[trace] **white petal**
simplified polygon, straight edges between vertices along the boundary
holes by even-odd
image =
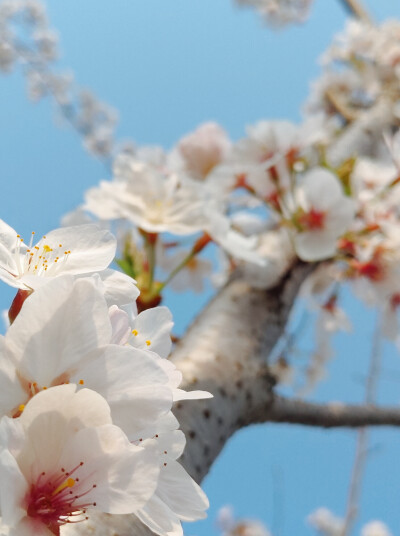
[[[76,473],[80,480],[79,485],[80,490],[85,490],[85,481],[89,487],[89,492],[84,498],[89,502],[96,502],[99,509],[105,512],[115,514],[128,514],[143,506],[153,494],[157,485],[159,469],[155,452],[150,449],[144,449],[131,444],[118,426],[106,425],[96,428],[86,428],[81,430],[66,443],[63,457],[59,460],[63,467],[73,467],[79,465],[81,460],[85,462]],[[92,484],[96,484],[95,489]]]
[[[31,517],[24,517],[18,524],[17,526],[11,528],[7,536],[54,536],[54,534],[41,522]]]
[[[98,351],[95,357],[71,377],[71,381],[78,383],[81,378],[84,382],[85,386],[96,391],[106,398],[110,406],[114,423],[121,427],[132,440],[141,439],[143,430],[148,429],[149,425],[156,426],[158,420],[171,409],[172,401],[172,390],[168,384],[168,377],[160,366],[161,359],[153,357],[150,353],[124,346],[110,345],[108,347]]]
[[[166,466],[161,468],[159,483],[157,490],[157,494],[179,518],[185,521],[192,521],[206,517],[205,511],[209,505],[207,497],[198,485],[178,462],[168,462]]]
[[[15,247],[18,238],[17,233],[15,230],[2,220],[0,218],[0,245],[2,245],[9,250]]]
[[[4,523],[8,525],[15,526],[25,513],[22,505],[23,499],[28,489],[28,485],[11,450],[15,447],[17,436],[22,436],[22,427],[20,423],[5,416],[0,422],[0,435],[1,439],[0,462],[0,496],[1,512]]]
[[[336,248],[337,236],[324,231],[312,231],[300,233],[294,237],[296,254],[304,261],[314,261],[326,259],[332,257],[336,252]]]
[[[140,293],[136,285],[136,281],[127,275],[112,269],[107,269],[98,273],[104,286],[104,296],[109,306],[114,305],[124,305],[136,301]]]
[[[170,459],[175,460],[181,456],[184,450],[186,443],[186,439],[184,433],[180,430],[169,430],[157,434],[158,437],[149,439],[139,444],[145,448],[150,445],[158,450],[162,460],[166,460]]]
[[[151,350],[162,357],[166,358],[170,353],[172,344],[171,337],[171,331],[173,326],[172,315],[167,307],[159,306],[142,312],[137,316],[132,325],[132,329],[137,330],[137,335],[131,338],[130,343],[137,348],[142,348]],[[150,344],[146,343],[147,340]]]
[[[21,311],[6,335],[6,342],[15,359],[19,362],[22,374],[28,381],[36,381],[40,387],[49,386],[56,378],[77,366],[88,353],[99,346],[106,344],[110,340],[111,332],[107,306],[103,297],[90,280],[83,279],[73,282],[72,278],[65,276],[53,280],[43,288],[36,291],[26,300]]]
[[[156,534],[160,536],[183,536],[183,532],[179,518],[175,515],[165,503],[155,494],[146,504],[146,505],[136,512],[137,517]]]
[[[123,345],[128,341],[131,331],[130,323],[128,314],[124,310],[117,308],[119,307],[115,305],[109,308],[109,314],[112,330],[111,343]]]
[[[35,480],[42,471],[53,472],[60,468],[59,460],[70,437],[75,435],[78,431],[88,426],[96,426],[107,425],[111,422],[109,406],[99,393],[85,389],[75,394],[76,386],[72,385],[63,385],[43,391],[32,398],[21,415],[20,421],[26,431],[27,439],[23,449],[18,458],[21,469],[26,477]]]
[[[66,262],[63,266],[63,273],[76,274],[101,271],[108,267],[114,258],[116,249],[116,239],[109,231],[101,229],[95,225],[90,224],[61,228],[50,232],[36,245],[40,248],[46,245],[56,248],[61,244],[63,249],[71,251]]]
[[[16,366],[15,362],[11,357],[6,347],[5,339],[2,335],[0,338],[0,383],[1,387],[0,392],[0,417],[9,413],[20,405],[25,403],[27,399],[27,394],[23,389],[17,375]]]
[[[310,205],[316,209],[324,211],[329,209],[334,204],[335,204],[344,197],[343,190],[337,177],[329,171],[323,168],[314,168],[305,175],[301,188],[303,189],[305,196]]]
[[[182,400],[206,399],[213,398],[212,394],[206,391],[197,390],[195,391],[190,391],[190,392],[179,389],[174,389],[174,402],[176,402]]]

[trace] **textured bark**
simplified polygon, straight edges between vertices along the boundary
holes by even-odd
[[[249,424],[260,422],[286,422],[324,427],[343,426],[364,426],[370,424],[400,425],[400,409],[380,409],[369,406],[321,405],[281,398],[274,393],[275,380],[268,368],[268,357],[285,329],[291,308],[303,281],[314,268],[299,261],[282,279],[279,285],[269,290],[254,289],[238,277],[229,282],[199,315],[173,352],[172,359],[184,376],[182,387],[187,390],[200,389],[209,391],[215,395],[213,399],[180,402],[176,404],[174,410],[187,439],[187,445],[181,462],[197,482],[201,481],[231,435],[237,430]],[[133,516],[113,516],[95,513],[87,522],[66,527],[66,536],[148,536],[153,534]]]
[[[231,281],[202,312],[189,329],[184,338],[174,351],[172,359],[184,376],[183,388],[187,390],[200,389],[211,392],[215,398],[202,401],[177,403],[175,412],[187,439],[187,445],[181,461],[189,473],[198,483],[202,480],[230,436],[237,430],[254,421],[259,413],[271,404],[275,381],[267,366],[267,358],[285,329],[290,311],[301,284],[312,268],[300,262],[283,279],[279,285],[269,290],[252,289],[248,284],[239,279]]]

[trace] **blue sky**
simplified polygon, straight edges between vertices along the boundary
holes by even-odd
[[[339,0],[317,0],[310,22],[278,33],[266,28],[252,11],[234,9],[231,0],[145,0],[70,0],[66,2],[49,2],[48,10],[52,24],[61,35],[62,66],[73,71],[80,85],[93,89],[99,97],[117,108],[120,114],[119,137],[133,139],[140,144],[160,144],[169,148],[180,137],[204,121],[212,119],[221,123],[235,140],[243,135],[245,126],[262,118],[300,119],[299,109],[307,94],[310,81],[318,75],[317,58],[343,24],[345,15]],[[204,484],[211,501],[209,520],[187,527],[187,535],[213,536],[216,511],[226,503],[232,504],[238,515],[262,518],[275,532],[274,536],[307,536],[314,533],[304,522],[306,515],[319,506],[328,506],[339,515],[344,512],[350,473],[354,456],[355,434],[348,431],[321,431],[270,424],[243,430],[232,439],[212,469]],[[103,166],[84,152],[79,137],[69,129],[55,127],[54,111],[47,101],[36,104],[28,103],[23,78],[19,70],[0,79],[1,184],[0,217],[27,236],[33,229],[40,234],[58,226],[60,217],[80,203],[85,190],[107,176]],[[344,298],[355,327],[354,334],[337,337],[335,344],[338,358],[329,366],[329,377],[313,395],[315,399],[362,401],[366,367],[369,357],[375,315],[346,292]],[[360,516],[363,521],[378,518],[385,520],[395,533],[400,525],[400,466],[396,463],[400,446],[399,433],[385,430],[371,433],[372,449],[366,474]],[[379,394],[380,403],[398,402],[400,384],[399,356],[390,345],[386,345]],[[195,314],[192,297],[169,295],[168,302],[174,314],[179,332]],[[378,19],[400,15],[400,4],[391,0],[371,1],[367,2]],[[305,350],[312,346],[312,328],[308,325],[300,343]],[[1,285],[0,294],[2,309],[11,301],[13,292]],[[204,295],[195,302],[198,309],[206,301]]]

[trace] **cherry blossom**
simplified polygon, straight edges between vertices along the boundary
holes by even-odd
[[[392,536],[391,532],[388,528],[383,522],[376,520],[370,522],[363,527],[361,531],[361,536]]]
[[[311,525],[323,534],[327,536],[340,536],[343,532],[344,524],[344,520],[334,515],[329,509],[323,507],[318,509],[314,512],[308,516],[308,521],[310,525]]]
[[[3,523],[10,526],[10,536],[41,535],[60,534],[60,529],[63,525],[86,520],[92,509],[115,514],[132,513],[141,508],[152,496],[156,487],[160,469],[153,451],[132,444],[121,430],[112,423],[108,404],[99,394],[87,389],[76,392],[75,385],[64,385],[43,391],[29,401],[21,417],[17,420],[4,417],[0,423],[1,448],[0,457],[0,501]]]
[[[112,341],[117,344],[131,346],[148,352],[154,356],[154,351],[159,356],[165,358],[168,356],[172,345],[170,333],[173,325],[172,317],[169,311],[166,307],[158,307],[147,310],[140,313],[136,316],[131,311],[127,312],[114,306],[109,311],[112,328]],[[168,376],[168,384],[172,391],[173,398],[174,402],[187,399],[199,399],[213,397],[210,393],[203,391],[193,391],[187,392],[179,388],[182,378],[181,372],[177,370],[175,366],[172,362],[165,359],[159,359],[158,364]]]
[[[35,234],[33,231],[28,246],[18,233],[0,219],[0,278],[12,286],[26,290],[35,289],[52,278],[66,273],[76,275],[100,272],[106,269],[114,258],[116,247],[116,240],[109,231],[101,230],[94,224],[61,228],[50,232],[36,243],[33,242]]]
[[[193,182],[174,173],[166,175],[155,166],[134,159],[126,155],[120,155],[114,165],[115,180],[111,182],[102,182],[98,188],[87,191],[85,209],[102,219],[111,219],[124,218],[146,231],[152,233],[169,232],[180,235],[191,234],[200,230],[204,224],[204,217],[201,209],[203,197],[200,192],[200,185]]]
[[[165,372],[162,359],[156,353],[131,347],[111,344],[112,330],[107,303],[94,281],[87,279],[76,280],[66,276],[56,279],[33,294],[26,302],[19,315],[0,342],[1,363],[0,368],[0,380],[2,387],[0,401],[0,415],[18,416],[29,400],[39,392],[53,386],[69,382],[95,390],[106,398],[113,412],[113,420],[133,439],[140,438],[143,431],[154,424],[160,417],[170,412],[173,398],[170,373]]]
[[[286,24],[303,22],[307,18],[309,9],[313,0],[236,0],[237,4],[243,6],[249,6],[253,7],[258,11],[260,15],[264,17],[267,22],[274,26],[282,26]]]
[[[217,521],[218,525],[222,532],[222,536],[270,536],[270,533],[266,527],[256,520],[245,519],[235,520],[234,515],[233,508],[229,506],[224,506],[219,511]]]
[[[323,168],[316,168],[306,173],[295,193],[293,220],[298,230],[294,237],[294,246],[299,257],[304,260],[311,261],[320,260],[334,256],[336,252],[337,239],[348,229],[354,218],[355,212],[355,206],[353,201],[344,195],[341,185],[335,175]]]
[[[177,151],[178,155],[182,159],[183,167],[193,178],[200,179],[204,179],[214,168],[228,157],[231,146],[229,139],[225,131],[217,123],[209,122],[201,125],[192,133],[184,137],[178,142]]]

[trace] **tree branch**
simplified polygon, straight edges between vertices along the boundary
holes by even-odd
[[[348,123],[351,123],[355,121],[359,118],[359,113],[348,106],[334,88],[328,88],[325,92],[325,97],[334,110]]]
[[[283,397],[276,396],[271,406],[266,408],[264,422],[290,423],[325,428],[346,427],[355,428],[369,426],[400,426],[400,407],[379,407],[371,405],[349,405],[337,402],[333,403],[323,404],[314,403],[296,399],[287,399]]]
[[[372,18],[359,0],[341,0],[344,7],[351,15],[353,15],[362,21],[367,23],[372,24]]]

